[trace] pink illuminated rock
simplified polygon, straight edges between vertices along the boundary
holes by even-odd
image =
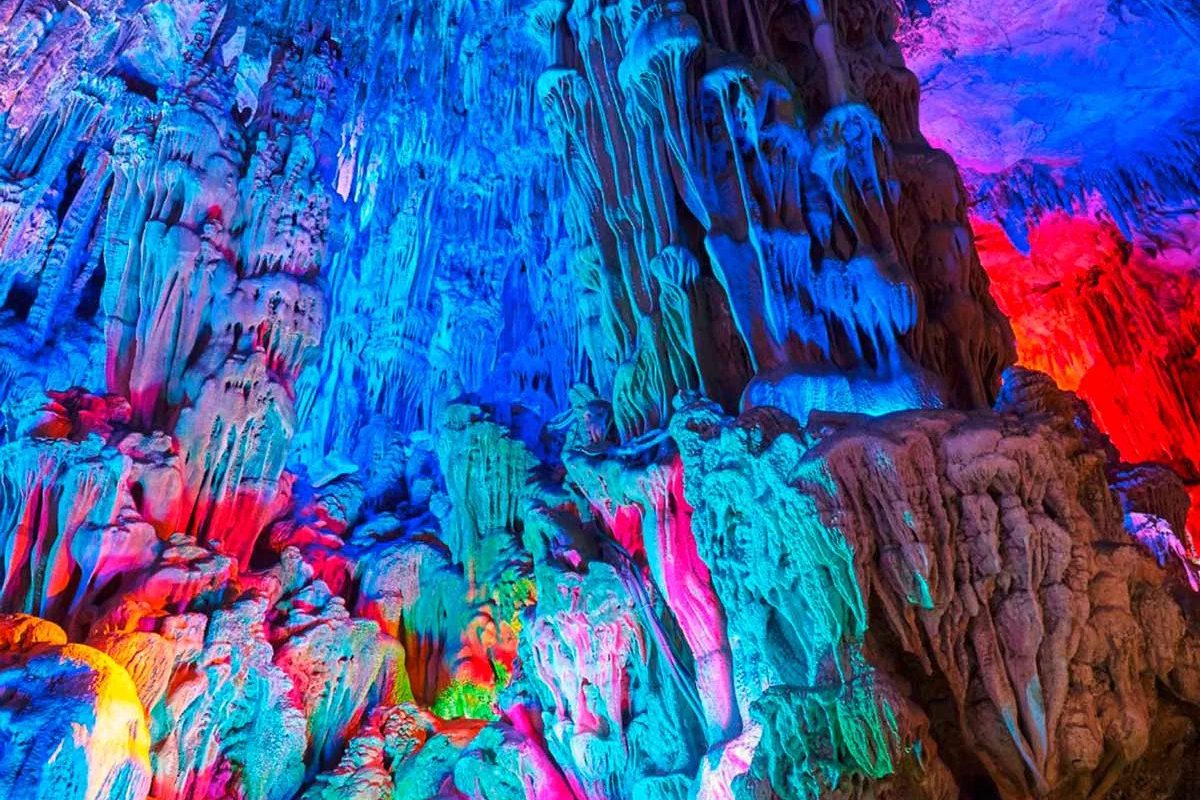
[[[643,572],[656,593],[661,593],[683,635],[695,665],[698,696],[704,707],[710,745],[721,744],[740,731],[739,713],[735,704],[732,659],[724,611],[714,589],[708,567],[698,553],[691,523],[692,509],[684,495],[683,466],[677,455],[651,453],[625,461],[612,451],[600,455],[596,443],[587,442],[588,433],[577,431],[564,454],[569,479],[578,486],[611,537],[626,552],[632,568]]]
[[[77,388],[65,392],[49,391],[50,400],[30,433],[33,437],[62,438],[78,441],[93,433],[106,440],[112,434],[115,426],[122,426],[130,421],[132,414],[128,401],[120,395],[96,396]]]

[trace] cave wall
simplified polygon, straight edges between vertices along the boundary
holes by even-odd
[[[1134,248],[1128,219],[1030,212],[1020,241],[970,155],[921,132],[949,129],[918,114],[926,50],[912,43],[961,7],[868,0],[772,2],[401,0],[0,1],[0,794],[51,798],[499,798],[1124,797],[1190,796],[1200,685],[1193,553],[1184,531],[1195,467],[1186,344],[1196,331],[1189,247]],[[1160,433],[1127,423],[1135,407]]]

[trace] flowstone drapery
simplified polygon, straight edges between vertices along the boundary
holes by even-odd
[[[865,408],[877,412],[941,404],[986,405],[1011,349],[968,240],[962,199],[953,170],[927,171],[937,161],[914,127],[916,94],[904,93],[875,108],[850,100],[850,92],[871,101],[871,80],[904,69],[890,40],[877,38],[888,17],[884,4],[861,3],[854,37],[834,46],[831,22],[820,2],[779,11],[770,31],[756,14],[731,22],[732,9],[703,7],[703,24],[681,3],[543,3],[537,21],[549,55],[557,62],[538,80],[538,91],[571,187],[566,214],[578,251],[573,273],[582,292],[580,332],[601,392],[612,399],[620,433],[626,439],[663,424],[676,392],[703,389],[724,402],[781,406],[803,420],[812,408]],[[788,61],[773,61],[774,38],[788,35]]]

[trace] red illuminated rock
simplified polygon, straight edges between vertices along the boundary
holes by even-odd
[[[1127,241],[1112,223],[1091,218],[1059,214],[1050,216],[1031,229],[1029,256],[1016,251],[999,227],[977,220],[977,243],[997,301],[1014,325],[1020,363],[1051,375],[1064,389],[1076,391],[1091,407],[1096,421],[1127,461],[1157,461],[1171,466],[1188,484],[1193,498],[1192,537],[1200,531],[1200,434],[1200,284],[1200,221],[1184,218],[1175,232],[1158,245]]]

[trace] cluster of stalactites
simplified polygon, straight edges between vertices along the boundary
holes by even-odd
[[[758,66],[738,55],[717,50],[705,32],[729,27],[707,15],[702,25],[678,2],[632,3],[540,3],[533,20],[554,62],[537,84],[549,128],[572,187],[567,215],[579,252],[574,264],[581,342],[602,392],[611,397],[623,439],[664,424],[673,396],[680,391],[739,392],[753,373],[827,366],[888,376],[912,367],[901,349],[900,337],[917,327],[922,312],[918,291],[891,238],[898,187],[881,121],[866,106],[848,102],[831,27],[820,2],[810,2],[815,50],[825,70],[832,106],[810,131],[789,77],[779,66]],[[721,318],[729,318],[736,339],[722,342]],[[762,35],[754,35],[761,54],[769,47]]]
[[[488,398],[515,397],[547,414],[565,404],[565,390],[581,376],[573,344],[574,319],[562,276],[567,257],[559,207],[562,179],[549,157],[532,87],[541,57],[525,33],[523,13],[504,0],[452,0],[429,4],[392,1],[368,4],[363,19],[342,19],[347,38],[365,47],[361,87],[344,121],[336,154],[336,195],[332,229],[340,239],[327,264],[330,308],[328,339],[316,368],[298,384],[298,405],[306,418],[298,441],[303,459],[355,448],[363,421],[376,418],[406,430],[434,430],[444,407],[466,393],[487,392]],[[345,385],[361,387],[359,402],[346,403]]]
[[[85,342],[73,357],[94,362],[86,376],[129,401],[131,428],[176,436],[183,452],[186,490],[179,524],[207,541],[211,532],[264,524],[237,517],[256,516],[281,475],[295,423],[294,385],[324,329],[325,303],[315,278],[323,262],[331,212],[317,151],[332,93],[333,52],[319,43],[297,38],[288,57],[266,63],[259,52],[263,43],[243,26],[226,25],[224,3],[202,3],[179,12],[138,14],[84,4],[66,14],[48,14],[35,25],[36,9],[12,9],[10,25],[32,34],[12,56],[27,68],[6,76],[2,104],[6,113],[0,159],[0,258],[17,265],[0,280],[0,300],[6,307],[0,344],[36,365],[42,346],[73,352],[61,340]],[[44,105],[28,102],[43,75],[54,75]],[[65,376],[53,365],[43,370],[43,380],[60,389]]]

